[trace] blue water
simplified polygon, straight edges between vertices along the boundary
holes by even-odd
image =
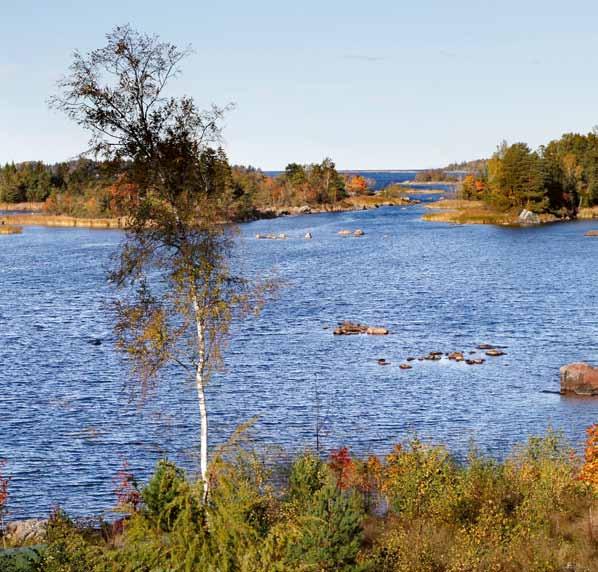
[[[581,360],[598,363],[598,240],[582,236],[597,223],[581,222],[526,228],[450,225],[421,222],[421,206],[274,219],[242,225],[241,255],[246,272],[258,274],[275,270],[286,285],[259,318],[237,326],[227,354],[227,370],[209,388],[212,445],[224,442],[240,422],[259,417],[250,434],[259,447],[275,445],[288,452],[315,445],[314,427],[319,417],[324,449],[348,444],[357,453],[389,451],[393,444],[414,434],[446,445],[459,456],[465,454],[472,439],[483,452],[501,458],[515,444],[552,426],[561,430],[579,448],[586,427],[598,420],[598,399],[574,399],[542,391],[558,389],[558,368],[565,363]],[[125,366],[113,347],[112,320],[108,307],[114,293],[105,281],[105,270],[122,237],[120,232],[30,227],[21,235],[0,236],[0,458],[6,458],[11,476],[11,518],[45,514],[55,502],[76,515],[96,514],[114,505],[113,478],[124,458],[141,478],[146,478],[159,456],[166,454],[192,469],[195,465],[198,424],[194,391],[176,371],[169,371],[155,396],[143,406],[138,403]],[[478,367],[450,362],[414,362],[410,372],[398,369],[402,359],[432,351],[470,351],[481,341],[505,346],[507,354]],[[390,327],[391,336],[334,337],[330,328],[343,318]],[[255,240],[257,232],[285,232],[287,241]],[[364,229],[364,238],[343,238],[336,233],[341,229]],[[378,357],[390,360],[391,366],[377,366]],[[310,242],[301,238],[308,230],[314,235]]]
[[[344,174],[360,175],[373,181],[373,190],[380,190],[394,183],[402,183],[414,180],[417,173],[417,171],[409,171],[397,170],[393,171],[389,170],[383,171],[365,171],[356,170],[352,171],[340,171]],[[264,173],[269,176],[274,177],[280,175],[283,171],[265,171]]]

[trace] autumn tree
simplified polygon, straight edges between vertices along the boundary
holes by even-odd
[[[504,209],[517,208],[525,208],[539,212],[545,209],[548,205],[545,189],[545,177],[542,160],[536,152],[532,152],[525,143],[516,143],[509,146],[504,143],[488,163],[488,172],[491,201],[497,206]]]
[[[220,138],[219,122],[225,110],[216,106],[202,112],[190,97],[172,97],[166,91],[189,52],[123,25],[108,33],[106,46],[84,54],[76,52],[68,73],[59,83],[59,94],[49,102],[90,133],[90,153],[109,162],[120,175],[128,193],[123,205],[127,219],[126,236],[110,279],[122,292],[116,307],[118,344],[128,357],[145,397],[166,366],[176,366],[194,381],[197,393],[200,422],[200,467],[206,497],[208,492],[208,416],[206,389],[212,376],[222,365],[222,355],[233,320],[259,308],[267,287],[258,288],[243,277],[233,263],[235,228],[226,222],[233,192],[229,164],[222,150],[215,148]],[[130,200],[130,190],[135,188],[134,200]]]

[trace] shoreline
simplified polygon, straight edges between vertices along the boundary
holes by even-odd
[[[378,198],[374,196],[365,196],[367,197],[350,198],[333,205],[329,204],[313,206],[308,205],[298,206],[285,206],[263,209],[256,209],[252,216],[236,221],[240,223],[254,222],[258,220],[265,220],[289,216],[297,216],[301,215],[359,211],[388,206],[396,207],[401,206],[411,206],[421,203],[418,199],[396,198]],[[63,215],[37,214],[4,214],[0,213],[0,227],[4,225],[11,226],[15,225],[22,226],[38,226],[60,228],[84,228],[109,230],[114,229],[123,229],[127,226],[125,217],[111,218],[100,218],[74,217]]]
[[[520,213],[513,211],[500,211],[490,207],[482,201],[455,199],[443,199],[424,205],[430,211],[422,216],[422,220],[428,222],[442,222],[462,225],[467,224],[482,224],[504,226],[533,226],[579,220],[589,220],[598,219],[598,207],[580,209],[575,217],[559,217],[550,213],[541,213],[537,215],[537,222],[527,222],[520,219]]]

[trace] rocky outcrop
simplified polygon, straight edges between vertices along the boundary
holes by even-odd
[[[586,363],[574,363],[560,367],[560,390],[562,394],[571,393],[579,395],[598,395],[598,367],[593,367]]]
[[[24,520],[14,521],[8,523],[5,528],[5,539],[13,545],[20,545],[27,543],[39,541],[43,539],[45,535],[47,524],[47,520],[39,519],[28,519]]]
[[[388,328],[369,326],[357,323],[353,323],[348,321],[344,321],[333,331],[334,335],[355,335],[359,334],[378,335],[387,335],[389,332]]]
[[[525,224],[540,224],[540,217],[535,213],[527,209],[523,209],[519,215],[518,219],[520,223]]]

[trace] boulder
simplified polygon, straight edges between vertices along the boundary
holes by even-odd
[[[309,206],[305,205],[300,207],[299,207],[297,212],[300,214],[307,214],[311,213],[311,209]]]
[[[405,370],[412,369],[412,366],[409,364],[405,363],[401,363],[399,367],[400,367],[401,370]]]
[[[305,239],[309,240],[313,238],[311,233],[309,232],[307,232],[304,237],[304,239]]]
[[[366,331],[366,334],[371,335],[387,335],[389,334],[389,330],[387,328],[379,327],[368,327]]]
[[[352,234],[353,233],[349,230],[345,229],[338,231],[338,234],[342,236],[348,236]]]
[[[5,526],[5,539],[14,545],[20,545],[26,543],[42,540],[45,535],[47,524],[47,520],[41,519],[27,519],[10,522]]]
[[[356,229],[353,233],[353,235],[357,237],[364,236],[364,231],[360,229]]]
[[[589,230],[591,231],[587,231],[585,234],[586,237],[598,237],[598,230]]]
[[[518,219],[520,223],[527,224],[539,224],[540,220],[539,216],[535,213],[524,208],[519,215]]]
[[[464,361],[464,356],[462,352],[458,352],[456,351],[449,354],[448,355],[448,359],[451,360],[459,362]]]
[[[598,367],[593,367],[586,363],[574,363],[560,367],[560,390],[562,394],[573,393],[580,395],[598,395]]]
[[[390,365],[390,361],[389,363],[385,358],[381,358],[377,360],[378,365],[383,366]]]

